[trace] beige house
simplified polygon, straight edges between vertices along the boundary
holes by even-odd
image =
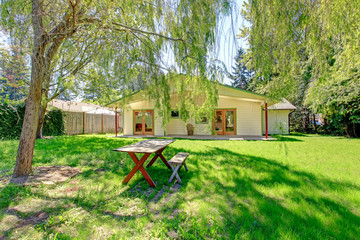
[[[180,119],[179,113],[176,109],[177,96],[175,92],[171,96],[171,108],[172,108],[170,121],[163,127],[162,118],[154,105],[153,101],[145,99],[140,92],[131,96],[127,99],[126,104],[123,109],[123,124],[124,135],[144,135],[165,136],[188,135],[187,124],[192,124],[194,135],[226,135],[249,136],[262,136],[263,132],[263,123],[264,121],[262,112],[266,105],[270,100],[267,96],[250,92],[224,85],[219,85],[218,90],[218,103],[214,110],[214,119],[209,119],[205,118],[200,121],[195,121],[195,119],[190,119],[186,122]],[[114,102],[109,106],[117,107],[118,103]]]

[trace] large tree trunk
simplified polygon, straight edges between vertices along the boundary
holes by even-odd
[[[47,103],[46,103],[42,105],[40,109],[40,113],[38,125],[37,129],[36,138],[41,138],[39,139],[43,138],[42,132],[45,116],[47,107]]]
[[[29,96],[26,101],[26,106],[22,129],[20,139],[17,155],[16,163],[14,171],[14,175],[16,176],[29,175],[32,171],[32,164],[33,154],[35,143],[36,133],[38,125],[39,117],[39,113],[41,102],[41,85],[43,74],[43,66],[41,66],[43,55],[39,53],[41,52],[41,48],[35,48],[32,59],[32,66],[31,81],[29,93]]]
[[[41,102],[41,93],[42,79],[44,75],[44,56],[45,44],[43,27],[41,7],[40,3],[36,0],[32,0],[32,18],[34,33],[34,48],[32,54],[31,82],[30,84],[29,95],[26,101],[26,107],[17,155],[14,171],[14,176],[16,177],[25,175],[29,175],[32,171],[32,166],[33,154],[35,143],[36,134],[39,118],[39,113]]]
[[[43,0],[32,0],[32,21],[34,36],[34,42],[32,56],[32,61],[31,80],[29,92],[29,96],[26,101],[26,107],[22,129],[14,172],[14,177],[31,174],[32,168],[33,153],[35,144],[36,134],[38,128],[40,108],[41,106],[41,93],[42,83],[46,80],[50,79],[51,71],[51,64],[53,59],[66,36],[72,36],[76,31],[76,27],[75,25],[76,19],[85,12],[80,10],[80,5],[76,4],[69,0],[69,11],[66,12],[62,21],[48,33],[44,29],[43,21],[44,13],[42,12],[43,4]],[[46,54],[45,49],[52,37],[57,35],[59,37],[53,40],[51,46],[47,47]],[[45,114],[46,107],[43,112]]]

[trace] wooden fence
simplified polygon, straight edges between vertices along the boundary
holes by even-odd
[[[93,114],[82,112],[66,112],[65,117],[64,115],[65,134],[72,135],[80,134],[95,133],[111,133],[115,132],[115,115],[97,114]],[[122,116],[119,112],[117,116],[118,120],[117,122],[118,124],[118,129],[123,129],[123,120]]]

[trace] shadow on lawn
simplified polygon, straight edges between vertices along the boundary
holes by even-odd
[[[272,137],[276,138],[276,140],[274,141],[281,142],[302,142],[304,141],[297,138],[291,137],[291,135],[276,135]]]
[[[36,142],[34,161],[35,164],[59,164],[71,166],[82,166],[95,164],[100,168],[117,170],[121,161],[128,154],[124,153],[111,151],[114,149],[137,142],[141,140],[102,137],[79,135],[81,136],[64,136],[49,140],[42,140]]]
[[[195,173],[191,176],[196,179],[183,178],[185,182],[190,181],[198,186],[199,191],[195,193],[188,193],[193,196],[186,201],[199,200],[218,210],[224,219],[221,224],[225,225],[224,233],[230,238],[238,237],[244,234],[251,233],[256,238],[260,235],[265,238],[281,238],[285,236],[293,238],[327,239],[331,238],[342,239],[356,239],[360,233],[360,218],[355,209],[351,209],[348,202],[342,199],[340,194],[352,191],[360,191],[360,187],[350,183],[341,183],[316,177],[306,172],[293,170],[289,167],[272,160],[256,156],[239,154],[229,150],[215,147],[208,151],[202,152],[190,152],[189,169]],[[222,196],[228,206],[224,207],[224,202],[215,202],[210,195]],[[282,194],[276,194],[278,187],[284,188]],[[189,152],[189,149],[178,149],[172,150]],[[204,170],[206,169],[217,169],[213,172]]]
[[[230,150],[216,147],[208,147],[208,151],[192,151],[188,149],[177,148],[170,145],[163,153],[167,159],[179,152],[189,152],[190,156],[188,160],[189,172],[181,171],[180,175],[183,181],[179,196],[174,205],[168,205],[161,210],[162,216],[168,216],[185,204],[198,201],[211,208],[216,209],[221,218],[218,223],[217,234],[223,238],[233,239],[237,237],[262,238],[272,238],[327,239],[331,238],[340,239],[356,239],[360,233],[360,217],[355,212],[359,209],[350,209],[349,203],[342,199],[340,194],[352,191],[360,191],[360,187],[350,183],[341,183],[318,177],[303,171],[296,171],[285,165],[270,159],[256,156],[239,154]],[[87,180],[93,179],[95,184],[97,179],[95,168],[102,167],[104,171],[115,175],[119,182],[119,187],[122,180],[133,167],[133,163],[126,153],[111,152],[112,149],[139,141],[144,139],[135,140],[88,137],[89,139],[66,138],[59,140],[58,148],[55,144],[46,146],[47,142],[39,142],[44,151],[37,161],[42,163],[41,157],[45,158],[45,152],[51,153],[53,158],[64,158],[69,164],[80,165],[84,159],[68,158],[63,154],[80,155],[96,152],[95,159],[89,159],[84,162],[94,169],[85,171],[76,178]],[[138,177],[130,181],[127,189],[118,194],[108,196],[108,189],[115,186],[106,186],[97,192],[91,193],[101,196],[96,198],[89,196],[78,195],[71,197],[58,196],[50,197],[45,193],[36,193],[36,197],[58,201],[63,200],[72,204],[71,208],[79,207],[100,216],[109,216],[122,224],[135,218],[148,218],[151,213],[147,212],[139,214],[120,214],[106,210],[104,206],[110,202],[114,202],[116,206],[123,206],[115,201],[121,198],[140,199],[148,204],[154,195],[160,191],[166,185],[170,172],[159,159],[148,171],[158,187],[145,197],[143,193],[148,190],[147,184],[143,177]],[[22,188],[17,186],[9,185],[0,194],[0,209],[6,209],[16,198],[28,196],[31,192],[29,187]],[[203,229],[209,229],[209,224],[196,222],[193,226],[183,226],[186,232],[202,238],[207,238],[206,233],[199,236],[197,231],[202,224]],[[170,220],[165,217],[162,221],[168,222],[175,221],[180,225],[186,224],[178,219]],[[55,212],[60,213],[68,210],[61,205]],[[131,192],[140,185],[139,194]],[[166,194],[159,196],[158,202],[165,198]],[[105,162],[96,165],[97,158]]]

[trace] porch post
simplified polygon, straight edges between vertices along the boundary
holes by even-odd
[[[117,121],[117,107],[115,107],[115,135],[117,138],[117,124],[118,126]]]
[[[265,102],[265,131],[266,139],[268,139],[268,115],[267,102]]]

